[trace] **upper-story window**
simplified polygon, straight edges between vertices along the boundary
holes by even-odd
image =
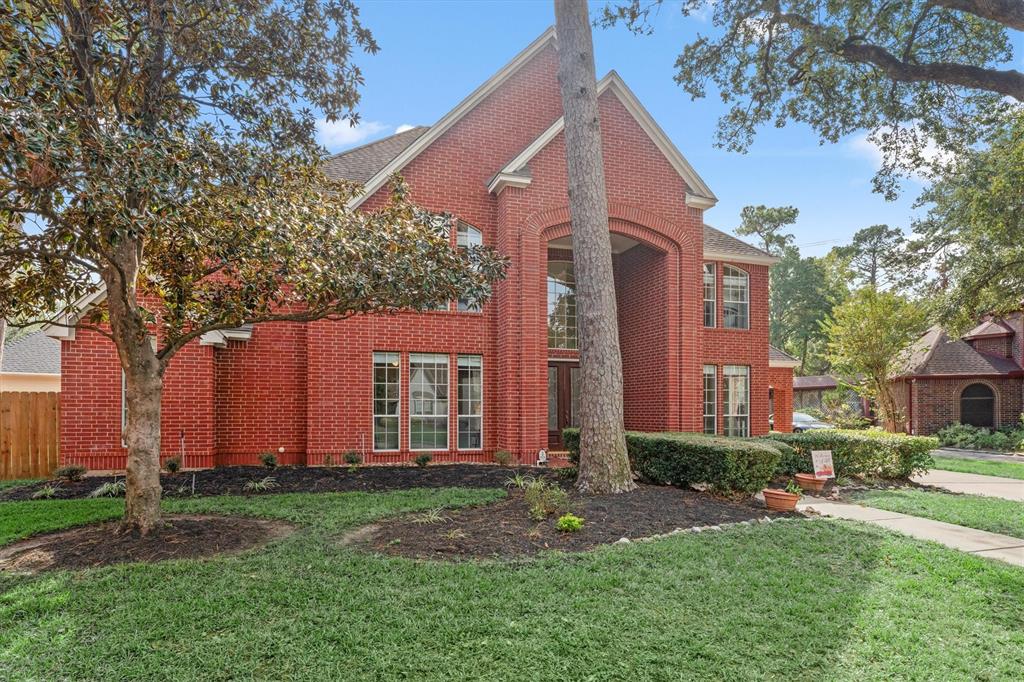
[[[467,251],[472,248],[482,246],[483,242],[482,232],[478,229],[460,220],[457,225],[456,236],[456,242],[459,249]],[[458,311],[465,311],[478,312],[481,308],[480,302],[474,299],[460,297],[458,304]]]
[[[578,349],[576,308],[576,288],[573,263],[568,261],[548,261],[547,288],[548,336],[548,347],[560,349]]]
[[[724,327],[735,329],[749,329],[749,275],[744,271],[726,264],[723,268],[723,309]]]
[[[716,267],[714,263],[705,263],[703,266],[703,291],[704,311],[703,323],[705,327],[716,327]]]

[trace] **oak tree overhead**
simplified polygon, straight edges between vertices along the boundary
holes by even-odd
[[[731,109],[719,122],[718,144],[743,152],[751,143],[758,125],[803,122],[815,129],[823,141],[834,142],[855,131],[866,130],[883,153],[883,168],[875,179],[876,189],[894,195],[900,174],[930,167],[932,145],[959,153],[977,140],[1008,109],[1024,100],[1024,73],[1007,65],[1014,59],[1007,30],[1024,30],[1024,4],[1018,0],[842,0],[682,0],[683,15],[711,12],[714,34],[700,36],[684,48],[677,61],[675,81],[694,97],[704,97],[711,83]],[[606,4],[601,21],[606,26],[623,20],[633,31],[651,32],[651,20],[663,0],[612,0]]]
[[[251,323],[342,318],[358,313],[429,307],[461,296],[486,297],[505,263],[485,248],[462,254],[450,245],[448,217],[428,214],[414,206],[397,178],[390,201],[371,214],[347,208],[359,187],[327,180],[319,166],[322,150],[314,143],[314,111],[353,122],[362,76],[352,61],[353,50],[378,50],[351,0],[242,0],[224,3],[188,0],[5,3],[0,10],[0,273],[0,317],[25,322],[75,323],[66,314],[79,297],[104,291],[106,301],[87,312],[80,325],[109,337],[116,347],[125,376],[127,469],[125,528],[147,533],[159,523],[160,404],[165,372],[176,351],[205,333]]]
[[[577,486],[583,492],[602,493],[624,492],[634,488],[625,442],[623,402],[623,381],[613,271],[592,36],[586,0],[554,0],[558,40],[558,77],[563,102],[568,178],[580,351],[580,456]]]

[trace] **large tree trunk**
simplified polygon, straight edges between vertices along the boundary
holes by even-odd
[[[581,491],[595,493],[617,493],[634,489],[624,438],[622,364],[619,344],[615,295],[592,39],[586,0],[554,0],[559,58],[558,74],[564,110],[566,148],[580,350],[581,387],[580,402],[580,459],[577,486]]]
[[[7,323],[5,318],[0,318],[0,371],[2,371],[2,365],[4,354],[4,347],[6,340]],[[2,382],[2,378],[0,378],[0,393],[3,389]]]

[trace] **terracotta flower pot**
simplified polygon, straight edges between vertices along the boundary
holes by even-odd
[[[795,474],[796,483],[804,490],[810,492],[821,492],[828,480],[827,478],[819,478],[812,474],[802,473]]]
[[[762,491],[768,509],[776,511],[794,511],[800,496],[798,495],[777,489],[765,489]]]

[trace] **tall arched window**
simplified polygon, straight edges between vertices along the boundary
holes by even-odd
[[[457,225],[457,232],[456,234],[457,246],[460,250],[468,251],[472,248],[482,246],[483,242],[482,236],[482,232],[478,229],[460,220]],[[480,302],[469,298],[464,298],[460,297],[458,304],[458,311],[470,311],[475,312],[480,311],[481,307]]]
[[[974,426],[991,428],[995,426],[995,395],[991,387],[986,384],[977,383],[967,386],[962,392],[960,398],[960,422]]]
[[[548,348],[578,349],[576,309],[576,290],[573,263],[568,261],[549,261],[547,280]]]
[[[749,277],[747,272],[725,264],[723,268],[723,310],[724,328],[745,329],[749,328]]]

